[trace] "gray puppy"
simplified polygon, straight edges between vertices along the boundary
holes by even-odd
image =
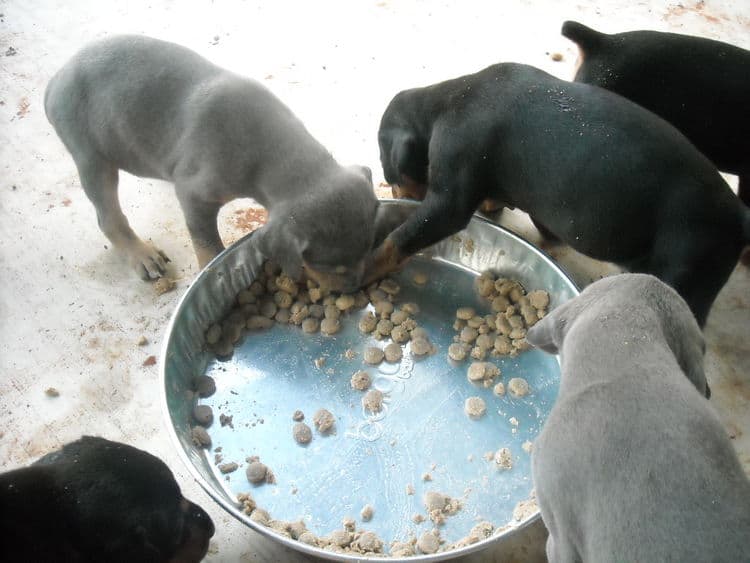
[[[119,169],[138,176],[173,181],[200,266],[204,266],[223,249],[215,218],[222,205],[238,197],[252,197],[269,210],[269,221],[257,234],[262,252],[280,263],[290,275],[299,278],[304,270],[315,280],[332,276],[345,286],[357,286],[375,237],[375,220],[378,206],[369,169],[360,166],[342,167],[280,100],[261,84],[218,67],[189,50],[178,45],[141,36],[117,36],[90,44],[79,52],[52,78],[45,92],[45,112],[76,163],[83,188],[96,209],[99,226],[115,247],[125,252],[132,266],[144,280],[162,275],[168,260],[162,251],[136,237],[120,207],[117,192]]]
[[[562,375],[559,396],[533,448],[532,471],[542,517],[548,529],[547,555],[551,562],[729,562],[750,561],[750,486],[723,426],[703,395],[708,393],[703,365],[704,342],[698,326],[684,300],[675,291],[648,274],[621,274],[593,283],[578,297],[558,307],[526,334],[529,342],[551,353],[561,353]]]

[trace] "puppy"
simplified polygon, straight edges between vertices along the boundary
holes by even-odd
[[[713,165],[671,125],[623,97],[590,85],[562,81],[536,68],[521,64],[505,63],[489,67],[477,73],[422,88],[397,93],[384,112],[379,129],[380,156],[386,180],[416,199],[424,200],[414,214],[389,235],[373,256],[370,278],[376,278],[396,268],[408,256],[463,229],[482,200],[490,199],[505,207],[516,207],[528,213],[544,235],[560,240],[592,258],[614,262],[630,270],[654,274],[678,290],[703,325],[712,302],[735,265],[743,246],[750,241],[750,211],[740,203]]]
[[[223,204],[238,197],[252,197],[269,210],[269,222],[257,232],[261,250],[283,266],[287,273],[298,279],[305,269],[312,278],[332,276],[342,285],[358,286],[365,259],[373,244],[377,204],[369,168],[356,166],[342,167],[280,100],[259,83],[224,70],[179,45],[139,36],[118,36],[93,43],[79,52],[50,80],[45,93],[45,113],[75,161],[84,190],[96,209],[99,225],[112,244],[124,252],[141,279],[162,276],[168,260],[164,253],[136,237],[119,205],[117,191],[119,169],[141,177],[157,178],[173,182],[201,268],[223,249],[216,222],[217,213]]]
[[[702,366],[704,347],[701,332],[684,301],[672,290],[654,277],[640,274],[625,274],[603,279],[587,287],[580,296],[560,306],[528,331],[526,340],[548,352],[560,354],[562,371],[559,395],[532,451],[532,473],[541,514],[549,531],[547,555],[550,562],[637,562],[658,561],[731,562],[748,561],[750,542],[750,486],[731,443],[718,418],[703,396],[708,391]]]
[[[695,146],[722,170],[739,176],[739,196],[746,205],[750,205],[750,103],[750,51],[717,41],[684,35],[651,31],[635,31],[610,35],[598,32],[574,21],[566,21],[562,27],[562,35],[578,44],[580,55],[575,80],[609,89],[637,103],[667,120],[683,133]]]
[[[72,562],[150,562],[190,563],[201,561],[207,552],[209,539],[214,533],[214,525],[204,510],[182,496],[171,472],[161,460],[139,449],[101,438],[85,436],[42,458],[30,466],[0,474],[0,528],[5,540],[0,548],[0,559],[6,563],[61,561]]]

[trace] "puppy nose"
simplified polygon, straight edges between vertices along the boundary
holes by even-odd
[[[209,515],[199,506],[192,503],[189,513],[190,520],[207,533],[210,538],[215,534],[215,527],[213,522]]]

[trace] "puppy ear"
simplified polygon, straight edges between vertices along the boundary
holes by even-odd
[[[373,181],[372,172],[372,170],[367,166],[361,165],[357,167],[361,170],[362,173],[369,182],[371,185]]]
[[[526,339],[528,343],[550,354],[558,354],[558,345],[555,341],[554,335],[555,329],[553,314],[551,313],[527,330]]]
[[[551,354],[558,354],[563,342],[570,316],[574,313],[574,304],[576,304],[578,298],[574,298],[558,306],[528,330],[526,334],[526,338],[527,342],[540,349]]]

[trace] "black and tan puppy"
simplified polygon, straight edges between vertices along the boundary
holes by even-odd
[[[4,563],[40,562],[100,563],[104,562],[191,563],[201,561],[207,552],[209,539],[214,533],[214,524],[203,509],[184,498],[169,468],[156,457],[134,447],[96,437],[84,437],[42,458],[30,466],[0,474],[0,530],[3,536],[0,558]]]
[[[413,215],[389,235],[374,255],[370,277],[375,278],[397,267],[406,257],[462,229],[483,200],[526,211],[543,232],[596,259],[615,262],[632,271],[654,274],[678,290],[703,325],[713,300],[731,272],[744,245],[750,240],[750,210],[741,204],[710,161],[670,124],[626,99],[596,86],[562,81],[532,66],[507,63],[491,66],[478,73],[397,94],[386,109],[379,130],[380,154],[386,180],[411,196],[424,200]]]
[[[702,152],[722,170],[739,176],[739,195],[745,204],[750,205],[750,90],[750,51],[725,43],[700,37],[644,30],[613,34],[604,34],[573,21],[566,21],[562,27],[562,35],[576,43],[581,51],[575,81],[596,85],[618,93],[655,113],[673,124]]]
[[[135,235],[118,203],[118,174],[120,169],[138,176],[163,179],[173,182],[201,268],[223,249],[216,222],[220,207],[234,198],[252,197],[269,210],[269,222],[256,233],[261,249],[297,279],[305,269],[312,278],[335,276],[339,285],[357,286],[365,259],[373,244],[377,204],[369,169],[360,166],[342,167],[310,134],[296,116],[262,84],[221,69],[184,47],[142,36],[118,36],[93,43],[79,52],[52,78],[45,92],[45,113],[75,161],[84,190],[96,209],[99,225],[112,244],[126,254],[132,266],[144,280],[163,274],[167,256]]]

